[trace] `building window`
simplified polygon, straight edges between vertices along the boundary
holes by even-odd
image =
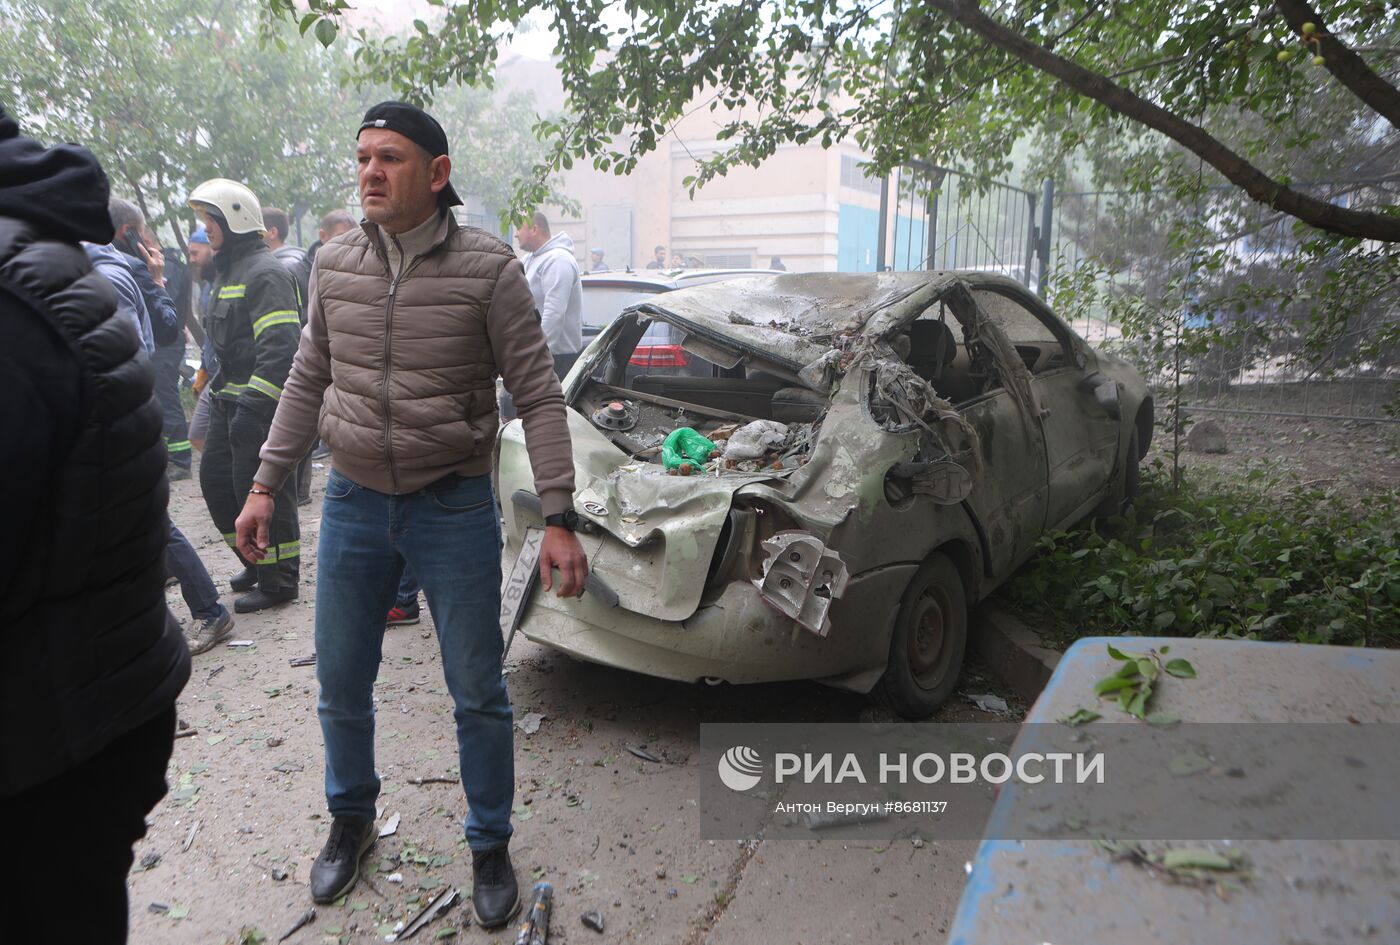
[[[851,155],[841,155],[841,186],[867,193],[880,195],[882,182],[880,178],[867,176],[868,164]]]

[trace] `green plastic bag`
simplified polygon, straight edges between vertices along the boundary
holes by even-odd
[[[714,443],[690,427],[681,427],[671,432],[662,444],[661,455],[664,467],[668,470],[675,470],[685,464],[698,467],[705,463],[716,448]]]

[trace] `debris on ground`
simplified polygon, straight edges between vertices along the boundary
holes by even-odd
[[[1185,437],[1184,448],[1189,452],[1212,454],[1224,454],[1229,452],[1225,431],[1217,421],[1207,419],[1192,424]]]
[[[394,941],[411,938],[433,921],[445,913],[458,901],[460,894],[457,888],[449,888],[439,893],[410,920],[406,923],[402,931],[386,937],[386,941]]]
[[[1252,878],[1243,855],[1233,850],[1222,853],[1206,847],[1181,847],[1152,851],[1141,844],[1101,839],[1094,844],[1118,860],[1134,863],[1155,874],[1178,884],[1213,890],[1222,898]]]
[[[1005,699],[993,694],[967,694],[966,699],[983,711],[990,712],[1008,712],[1009,706]]]
[[[543,945],[547,943],[553,896],[553,886],[548,882],[541,881],[533,885],[534,898],[531,906],[520,926],[515,941],[517,945]]]
[[[308,656],[294,658],[289,660],[289,665],[293,667],[311,666],[316,664],[316,654],[313,653]]]
[[[523,718],[516,720],[515,725],[527,735],[534,735],[539,729],[543,720],[548,717],[538,712],[529,712]]]
[[[584,926],[598,933],[603,933],[605,929],[605,923],[604,918],[599,911],[595,910],[584,913],[581,917],[581,920]]]
[[[163,854],[153,851],[147,853],[141,858],[140,867],[144,870],[149,870],[155,867],[161,860]]]
[[[270,870],[270,875],[273,880],[277,882],[285,881],[289,877],[289,873],[287,870],[280,867],[275,867]]]
[[[230,640],[225,645],[229,648],[245,648],[252,647],[256,645],[255,641],[251,640]]]
[[[642,747],[638,747],[628,746],[626,750],[631,754],[643,760],[658,764],[663,764],[665,760]]]
[[[285,941],[305,926],[315,921],[317,914],[316,910],[312,908],[303,913],[293,924],[293,925],[277,939],[278,943]]]
[[[191,827],[183,844],[182,852],[187,852],[189,851],[202,824],[202,820],[196,820]]]
[[[380,829],[378,835],[379,838],[391,836],[396,833],[401,821],[401,812],[394,812]]]

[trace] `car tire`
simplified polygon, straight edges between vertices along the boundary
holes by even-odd
[[[969,620],[966,588],[958,568],[945,554],[935,552],[920,566],[903,595],[893,630],[887,667],[872,694],[877,701],[906,719],[926,719],[950,698],[958,679],[966,650]]]
[[[1124,514],[1133,503],[1140,492],[1140,456],[1138,432],[1135,424],[1130,431],[1120,466],[1119,474],[1111,491],[1095,510],[1094,515],[1101,518]]]

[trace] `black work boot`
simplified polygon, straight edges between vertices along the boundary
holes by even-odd
[[[357,883],[360,858],[375,842],[377,834],[373,820],[347,816],[336,816],[333,821],[327,841],[311,867],[310,886],[314,902],[322,904],[332,902],[347,893]]]
[[[235,576],[229,580],[229,588],[235,593],[243,594],[249,591],[256,587],[257,583],[257,574],[255,568],[246,567],[241,574]]]
[[[507,849],[505,845],[485,851],[473,851],[473,880],[472,903],[479,925],[487,929],[504,926],[520,911],[520,904],[518,885]]]
[[[234,607],[235,613],[252,613],[298,599],[298,592],[295,586],[270,592],[257,588],[247,594],[235,599]]]

